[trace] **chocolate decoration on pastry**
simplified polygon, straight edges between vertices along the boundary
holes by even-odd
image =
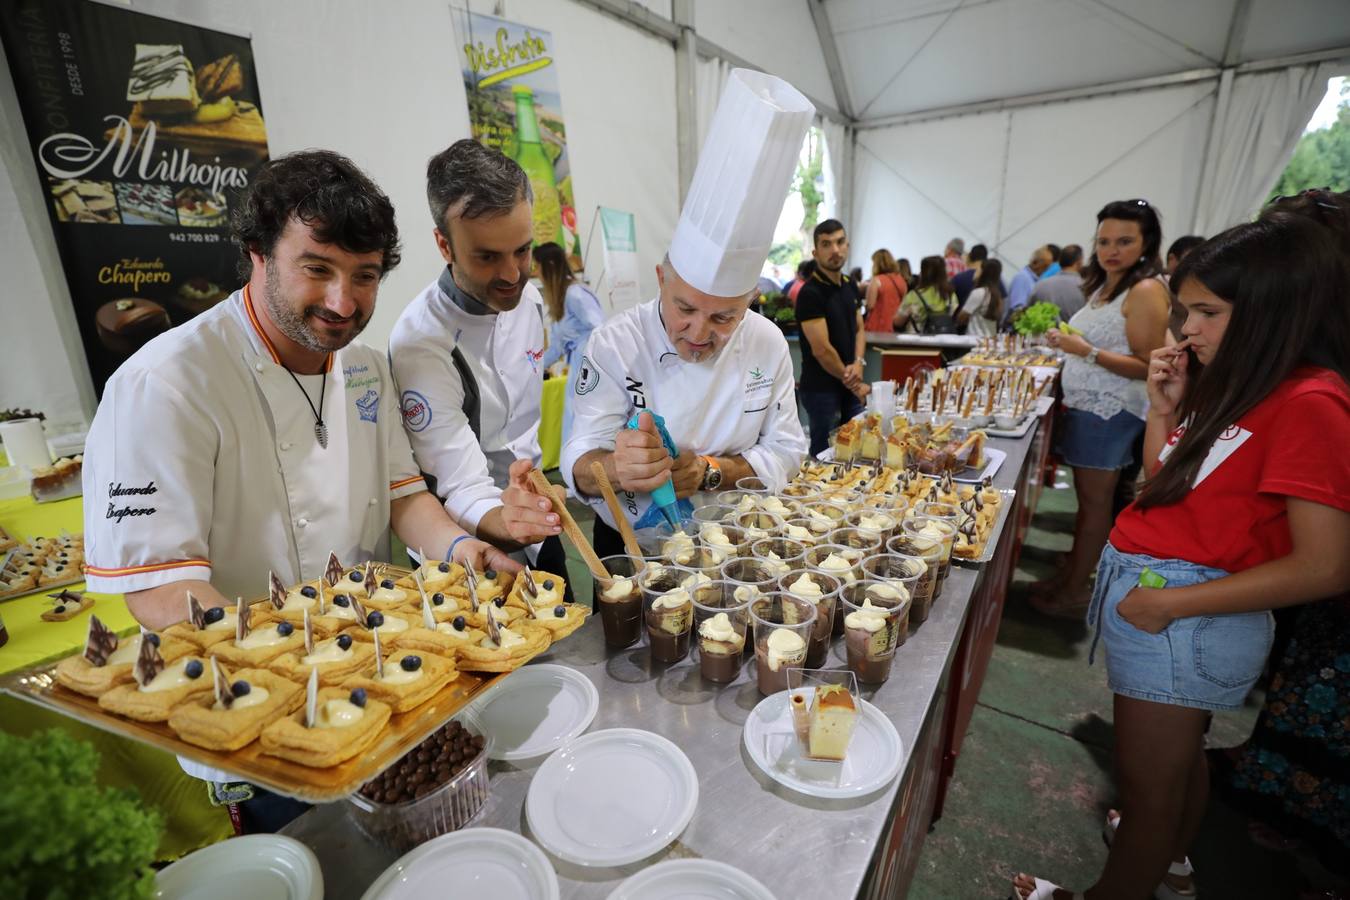
[[[118,637],[99,620],[97,616],[91,614],[85,649],[83,655],[90,664],[96,667],[106,666],[109,657],[117,648],[119,641]]]

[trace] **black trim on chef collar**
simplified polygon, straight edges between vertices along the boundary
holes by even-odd
[[[658,364],[665,365],[668,361],[679,362],[680,358],[669,337],[661,310],[661,302],[659,298],[656,303],[656,311],[660,328],[660,334],[667,349],[658,355]],[[674,360],[669,360],[672,356]]]
[[[441,290],[455,305],[468,314],[478,316],[496,315],[496,311],[484,304],[461,289],[454,280],[450,265],[447,265],[438,279],[438,285]]]

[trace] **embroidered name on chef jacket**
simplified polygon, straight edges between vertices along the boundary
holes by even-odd
[[[133,517],[151,516],[157,512],[157,507],[133,506],[125,500],[126,505],[119,508],[112,498],[135,496],[149,496],[157,493],[158,489],[153,480],[142,486],[124,486],[121,482],[109,483],[108,488],[109,503],[105,519],[114,520],[119,526],[126,517]]]

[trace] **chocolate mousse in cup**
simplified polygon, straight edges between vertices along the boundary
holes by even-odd
[[[916,625],[926,621],[937,594],[938,580],[942,549],[941,542],[930,538],[901,534],[888,542],[885,558],[909,560],[924,564],[925,569],[915,586],[909,617],[911,622]],[[875,578],[878,571],[883,571],[873,566],[869,568],[870,559],[863,562],[864,578]]]
[[[792,568],[800,566],[808,547],[800,542],[783,538],[767,538],[752,542],[749,556],[767,566],[776,579],[785,576]]]
[[[701,675],[710,681],[724,684],[735,680],[741,669],[749,624],[749,611],[750,599],[739,599],[736,592],[739,586],[729,581],[712,581],[694,590],[694,639],[698,647]]]
[[[744,542],[751,543],[771,537],[781,537],[784,529],[784,520],[778,516],[770,513],[757,510],[738,514],[733,523],[741,530]]]
[[[958,528],[962,517],[962,513],[958,505],[937,501],[921,501],[914,506],[917,515],[944,520],[949,522]]]
[[[680,661],[688,654],[693,616],[693,603],[691,590],[697,590],[702,573],[676,566],[651,564],[637,579],[643,596],[643,613],[652,659],[659,662],[672,663]]]
[[[824,486],[819,482],[807,480],[799,480],[786,485],[781,492],[785,497],[789,497],[799,502],[808,502],[818,497]]]
[[[791,569],[785,567],[782,571],[761,560],[749,557],[738,557],[724,561],[721,572],[721,579],[733,585],[733,593],[737,599],[748,603],[762,595],[777,591],[780,577]]]
[[[808,549],[805,559],[805,566],[835,576],[845,583],[857,580],[861,575],[860,562],[865,558],[878,552],[879,545],[873,545],[873,538],[867,536],[860,546],[832,542],[833,536],[841,530],[836,530],[822,543]],[[842,634],[842,619],[838,614],[837,603],[834,612],[835,617],[831,624],[831,634],[837,636]]]
[[[806,659],[808,641],[815,621],[816,611],[814,604],[788,594],[774,593],[753,601],[750,605],[750,617],[755,650],[757,683],[761,694],[769,695],[787,689],[787,669],[801,667]]]
[[[882,498],[870,498],[867,506],[849,513],[845,520],[846,524],[853,528],[876,536],[881,546],[896,534],[901,518],[901,514],[892,509],[888,509],[881,505],[885,502]]]
[[[840,589],[843,583],[840,578],[817,569],[802,568],[794,570],[780,580],[780,592],[811,602],[816,607],[817,615],[809,640],[805,666],[809,668],[820,668],[826,664],[833,629],[833,625]]]
[[[600,615],[606,644],[618,648],[628,647],[638,642],[641,632],[642,610],[642,593],[636,579],[647,564],[643,558],[626,555],[614,555],[602,559],[601,563],[612,578],[609,582],[594,581],[593,596]]]
[[[949,522],[925,516],[915,516],[902,521],[902,534],[938,540],[941,545],[941,553],[937,583],[934,593],[935,600],[940,595],[951,564],[951,554],[955,543],[957,528]]]
[[[891,666],[897,648],[906,638],[906,621],[911,601],[910,591],[903,583],[896,581],[859,581],[847,586],[844,590],[841,602],[845,627],[845,646],[847,665],[861,683],[878,684],[885,682],[889,677]]]

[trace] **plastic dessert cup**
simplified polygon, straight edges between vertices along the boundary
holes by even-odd
[[[735,506],[720,502],[713,504],[709,504],[695,509],[692,518],[697,530],[701,532],[704,525],[713,524],[720,525],[725,522],[732,520],[737,513]]]
[[[863,558],[873,555],[881,551],[887,538],[883,538],[881,534],[875,531],[846,526],[831,531],[826,543],[847,547],[860,552]]]
[[[715,683],[731,683],[738,676],[743,662],[749,624],[749,600],[736,597],[737,584],[729,581],[715,581],[698,587],[694,592],[694,640],[698,647],[701,674],[706,679]]]
[[[883,505],[874,503],[870,508],[856,510],[848,514],[845,521],[849,527],[876,537],[881,547],[894,536],[899,526],[901,515]]]
[[[799,668],[804,664],[809,640],[816,616],[815,604],[793,596],[779,593],[766,596],[749,604],[755,651],[757,684],[761,693],[768,695],[787,689],[787,672],[789,668]]]
[[[778,590],[779,575],[764,561],[750,557],[736,557],[724,562],[721,569],[721,579],[731,583],[735,589],[744,589],[739,591],[738,596],[749,601],[760,595]]]
[[[911,600],[908,591],[894,582],[859,581],[846,587],[841,598],[842,613],[845,625],[845,653],[848,667],[861,683],[882,684],[889,678],[891,667],[897,648],[904,643],[907,633],[907,621]]]
[[[719,568],[727,560],[748,553],[749,546],[740,528],[730,522],[710,521],[702,523],[698,526],[697,542],[700,547],[713,551],[715,556],[720,556]],[[707,554],[697,557],[700,562],[705,561],[710,558]],[[724,508],[715,507],[719,510]],[[695,567],[704,568],[700,565]]]
[[[827,660],[839,594],[843,582],[838,577],[818,569],[796,569],[780,580],[781,593],[810,602],[816,607],[817,615],[809,639],[805,664],[809,668],[818,668],[823,666]]]
[[[643,613],[652,659],[659,662],[671,663],[678,662],[688,655],[693,616],[693,603],[691,593],[682,585],[698,572],[678,566],[651,566],[637,579],[642,592]]]
[[[941,553],[937,584],[934,594],[935,599],[940,595],[951,565],[951,555],[957,532],[956,526],[947,521],[924,516],[906,518],[902,525],[902,531],[904,535],[924,537],[939,540],[941,545]]]
[[[784,575],[792,568],[799,566],[804,558],[807,547],[800,542],[783,538],[766,538],[751,543],[750,558],[757,560],[767,566],[775,578]]]
[[[784,520],[775,514],[757,510],[738,514],[733,523],[741,530],[744,541],[752,543],[766,538],[783,536]]]
[[[802,567],[819,571],[832,575],[844,582],[859,580],[862,574],[860,565],[863,559],[878,552],[877,548],[866,549],[831,543],[823,543],[810,548],[806,551]]]
[[[888,557],[918,560],[926,565],[925,571],[916,584],[909,617],[911,623],[916,625],[926,621],[933,603],[937,596],[938,577],[941,561],[941,542],[930,538],[901,534],[887,543]],[[868,561],[864,560],[864,577],[876,577],[868,567]]]
[[[642,592],[635,579],[643,570],[646,564],[645,559],[624,555],[613,555],[600,560],[605,568],[614,577],[608,584],[594,580],[593,594],[595,607],[599,612],[606,644],[618,648],[628,647],[638,642],[641,634],[642,610]]]

